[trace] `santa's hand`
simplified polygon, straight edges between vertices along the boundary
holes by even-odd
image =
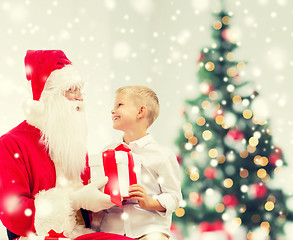
[[[99,188],[103,188],[108,181],[108,179],[109,178],[105,177],[100,180],[101,181],[93,182],[72,193],[71,196],[71,205],[73,209],[77,210],[81,208],[94,212],[98,212],[104,209],[107,209],[115,205],[110,201],[110,196],[100,191]]]

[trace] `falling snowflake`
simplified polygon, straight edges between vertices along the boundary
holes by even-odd
[[[28,217],[32,215],[32,210],[30,209],[25,209],[24,213],[26,217],[27,216]]]
[[[128,43],[124,42],[119,42],[117,43],[116,43],[113,49],[113,56],[114,58],[119,60],[123,60],[127,59],[130,55],[131,51],[130,45]]]

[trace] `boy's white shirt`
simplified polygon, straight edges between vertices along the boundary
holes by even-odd
[[[157,199],[166,210],[165,212],[156,211],[141,209],[136,201],[131,200],[124,205],[123,208],[115,206],[107,210],[101,224],[101,231],[125,235],[135,238],[151,232],[162,232],[170,236],[170,229],[172,217],[172,213],[179,207],[179,203],[182,199],[180,182],[180,171],[176,156],[167,148],[160,145],[153,140],[152,136],[149,133],[147,136],[129,143],[128,147],[130,147],[135,163],[136,168],[137,164],[141,164],[141,172],[138,183],[146,188],[148,196],[151,196]],[[96,165],[96,161],[90,156],[89,162],[91,169],[91,174],[92,178],[101,176],[101,171],[94,167]],[[121,139],[118,143],[109,145],[106,149],[113,149],[124,141]]]

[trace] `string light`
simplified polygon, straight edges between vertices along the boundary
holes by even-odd
[[[267,199],[267,201],[270,201],[274,203],[276,202],[276,198],[272,195],[269,195]]]
[[[247,109],[243,111],[243,117],[246,119],[250,119],[252,117],[252,113],[251,110]]]
[[[222,124],[222,128],[227,129],[231,127],[227,124],[225,123],[224,123]]]
[[[259,141],[256,137],[251,137],[249,140],[249,144],[254,147],[256,147],[258,145]]]
[[[210,164],[213,168],[214,167],[218,166],[218,161],[216,159],[212,159],[210,162]]]
[[[260,162],[261,156],[260,155],[256,155],[254,158],[254,163],[257,165],[261,165]]]
[[[271,177],[268,172],[267,175],[262,179],[260,180],[264,183],[268,183],[266,182],[270,181]]]
[[[223,164],[226,160],[226,159],[224,155],[219,155],[217,158],[217,160],[219,164]]]
[[[187,144],[186,142],[184,146],[185,148],[185,149],[189,151],[190,150],[192,149],[193,145],[191,143],[187,142]]]
[[[243,99],[242,104],[244,107],[248,107],[250,103],[251,102],[247,99]]]
[[[247,239],[249,240],[253,240],[253,232],[248,232],[247,235]]]
[[[200,62],[199,65],[200,68],[204,66],[204,63],[202,62]],[[199,70],[198,68],[197,70]]]
[[[241,218],[237,217],[239,218],[234,218],[234,223],[238,226],[239,226],[243,223],[242,222]]]
[[[235,60],[234,58],[234,54],[232,52],[228,52],[226,55],[226,59],[229,61],[231,61],[231,62]]]
[[[193,181],[197,181],[199,178],[199,173],[197,172],[192,172],[190,175],[190,179]]]
[[[278,167],[278,168],[283,166],[283,161],[280,159],[276,161],[276,167]]]
[[[262,222],[260,225],[262,229],[266,231],[267,234],[269,234],[270,230],[270,226],[269,222]]]
[[[244,158],[248,157],[248,153],[249,154],[247,150],[244,150],[240,152],[240,156],[243,158]]]
[[[202,138],[203,136],[204,140],[206,140],[206,141],[211,139],[212,138],[212,134],[211,131],[207,130],[206,130],[202,133]]]
[[[270,181],[270,175],[268,174],[267,173],[265,177],[260,180],[264,183],[265,183],[269,181]]]
[[[248,192],[249,188],[247,185],[242,185],[240,188],[240,190],[244,193]]]
[[[188,142],[192,144],[193,146],[197,144],[198,143],[198,139],[195,137],[193,136],[189,138]]]
[[[243,178],[247,178],[249,174],[248,170],[244,169],[241,169],[239,175],[240,173],[240,177]]]
[[[261,157],[260,162],[261,167],[262,166],[266,166],[268,163],[269,162],[267,157]]]
[[[218,115],[215,119],[215,120],[218,125],[222,125],[224,122],[224,117],[222,115]]]
[[[216,30],[220,30],[222,28],[222,24],[221,21],[218,20],[214,22],[213,26]]]
[[[225,178],[223,185],[227,188],[231,188],[233,185],[233,180],[229,178],[227,178],[226,180]]]
[[[185,123],[183,127],[184,131],[191,131],[192,129],[192,124],[190,123]]]
[[[185,214],[185,210],[183,208],[179,208],[175,211],[175,215],[178,217],[183,217]]]
[[[227,75],[230,77],[234,77],[238,75],[238,71],[236,67],[231,67],[227,69]]]
[[[257,176],[262,179],[263,178],[265,178],[267,174],[266,170],[262,168],[257,171]]]
[[[184,135],[186,139],[188,139],[192,137],[193,137],[193,131],[188,130],[190,131],[185,131]]]
[[[238,104],[236,103],[241,103],[242,99],[241,97],[237,95],[238,96],[233,96],[232,101],[233,99],[233,103]]]
[[[229,92],[233,92],[235,90],[235,86],[231,84],[230,83],[227,87],[227,91]]]
[[[213,149],[215,148],[211,149],[210,148],[208,155],[212,158],[216,158],[218,156],[218,152],[217,149]]]
[[[229,25],[230,21],[230,17],[228,16],[224,16],[222,19],[222,23],[226,25]]]
[[[186,167],[185,169],[185,173],[189,175],[191,171],[191,167]],[[194,168],[194,167],[193,166],[193,168]]]
[[[203,101],[202,104],[201,104],[203,109],[207,109],[210,105],[210,102],[206,100],[207,101]]]
[[[200,84],[200,90],[204,95],[205,93],[205,95],[209,93],[211,88],[212,88],[212,85],[211,84],[207,82],[204,82]]]
[[[201,197],[202,199],[201,195],[195,192],[191,192],[189,195],[189,199],[192,204],[195,205],[199,205],[201,201]]]
[[[256,151],[256,147],[249,145],[247,147],[247,151],[250,153],[254,153]]]
[[[268,211],[272,211],[274,208],[275,207],[273,202],[269,201],[267,201],[265,205],[265,209]]]
[[[212,62],[207,62],[205,65],[206,70],[209,71],[213,71],[215,68],[215,64]]]
[[[252,119],[252,122],[257,125],[257,124],[260,125],[264,125],[268,122],[265,120],[259,119],[254,115]]]
[[[199,112],[199,107],[197,106],[193,106],[191,109],[191,113],[196,114]],[[192,125],[191,126],[192,128]]]
[[[206,121],[204,117],[199,117],[197,121],[197,123],[199,126],[203,126],[206,122]]]
[[[247,65],[243,62],[239,62],[237,65],[237,67],[238,69],[243,68]]]
[[[220,203],[216,205],[216,208],[215,208],[218,213],[222,213],[225,209],[225,208],[224,204]]]
[[[202,144],[198,144],[196,147],[196,151],[201,152],[202,152],[206,149],[205,148]]]
[[[218,97],[218,93],[215,91],[211,91],[209,94],[210,101],[211,100],[216,100]]]
[[[244,213],[247,209],[246,204],[245,206],[244,204],[240,206],[239,211],[240,213]]]
[[[227,153],[227,159],[229,162],[233,162],[235,159],[235,153],[232,151],[231,151]]]

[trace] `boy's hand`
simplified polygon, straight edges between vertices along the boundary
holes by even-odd
[[[147,195],[146,189],[142,186],[138,184],[134,184],[130,186],[129,190],[129,194],[132,199],[137,200],[140,207],[145,209],[149,209],[149,197]]]
[[[147,192],[146,189],[142,186],[138,184],[134,184],[130,186],[129,190],[129,194],[132,199],[137,200],[140,207],[144,209],[155,210],[159,211],[163,211],[167,210],[159,203],[159,201],[153,198],[147,196]]]

